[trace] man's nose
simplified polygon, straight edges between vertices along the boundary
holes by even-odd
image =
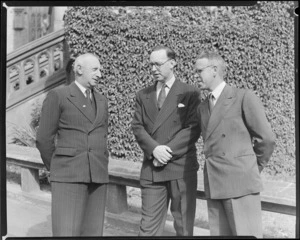
[[[96,74],[97,77],[100,78],[101,78],[102,74],[101,76],[101,71],[99,69]]]
[[[157,70],[156,66],[154,65],[152,65],[152,67],[151,71],[154,72]]]

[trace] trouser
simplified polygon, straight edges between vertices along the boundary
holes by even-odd
[[[168,210],[169,202],[171,202],[170,209],[174,219],[174,226],[177,236],[192,236],[194,224],[196,203],[197,181],[197,172],[190,172],[188,176],[181,179],[172,180],[163,182],[153,182],[141,179],[142,211],[142,217],[140,225],[139,236],[161,236],[163,232]]]
[[[226,199],[207,199],[210,232],[212,236],[254,236],[258,238],[263,238],[262,230],[262,226],[261,203],[260,194],[256,193],[236,198]]]
[[[53,236],[102,236],[103,232],[103,228],[105,208],[107,189],[107,184],[89,183],[73,183],[51,182],[52,200],[52,224]]]

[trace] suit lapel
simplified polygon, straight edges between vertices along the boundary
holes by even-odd
[[[152,130],[152,134],[156,131],[163,122],[165,122],[165,121],[174,110],[175,109],[177,109],[177,105],[180,101],[183,95],[180,86],[180,81],[176,79],[168,94],[162,107],[157,116]],[[179,95],[182,94],[182,96]]]
[[[211,134],[218,125],[222,120],[225,114],[230,108],[235,99],[233,88],[227,85],[226,85],[221,94],[218,100],[211,113],[208,123],[207,127],[206,132],[205,140],[207,140]],[[206,104],[207,112],[208,110],[208,104]]]
[[[146,97],[145,105],[145,109],[149,118],[154,124],[156,117],[158,113],[157,101],[156,96],[156,84],[155,84],[151,86],[148,93],[145,97]]]
[[[92,122],[94,122],[93,112],[87,107],[86,100],[85,96],[83,94],[74,82],[70,84],[70,95],[68,98],[73,105],[86,117]]]

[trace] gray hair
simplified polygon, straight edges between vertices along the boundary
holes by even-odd
[[[226,64],[224,60],[221,56],[221,55],[216,52],[208,51],[204,51],[200,53],[201,54],[197,57],[197,61],[199,59],[208,59],[209,63],[209,64],[220,67],[218,69],[219,75],[223,77],[225,75],[226,71]]]
[[[88,58],[93,57],[97,59],[99,62],[99,58],[94,54],[90,53],[86,53],[82,54],[77,57],[76,58],[73,64],[73,68],[75,75],[78,75],[77,69],[78,71],[78,66],[82,66],[84,61]]]

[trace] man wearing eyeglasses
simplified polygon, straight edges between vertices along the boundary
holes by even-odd
[[[199,91],[192,86],[182,82],[174,76],[174,68],[176,64],[174,51],[168,47],[160,46],[154,49],[150,56],[150,62],[151,72],[155,81],[153,85],[138,92],[136,96],[136,107],[132,123],[133,132],[139,145],[144,152],[144,158],[141,170],[140,179],[142,199],[142,216],[139,233],[139,236],[161,236],[163,232],[168,209],[170,202],[170,209],[174,219],[174,225],[177,236],[192,236],[195,214],[197,182],[197,171],[199,167],[197,160],[195,143],[200,134],[196,111],[199,101]]]
[[[274,149],[275,141],[274,135],[266,117],[263,106],[259,98],[251,90],[238,89],[234,87],[227,85],[224,80],[225,68],[225,62],[219,54],[212,52],[202,52],[198,58],[195,65],[195,70],[202,85],[201,88],[209,91],[208,97],[205,101],[201,102],[198,108],[198,118],[201,126],[201,130],[204,143],[203,151],[205,156],[204,174],[204,186],[207,199],[209,223],[211,235],[234,236],[248,235],[262,238],[262,222],[260,192],[262,188],[260,173],[268,162]]]

